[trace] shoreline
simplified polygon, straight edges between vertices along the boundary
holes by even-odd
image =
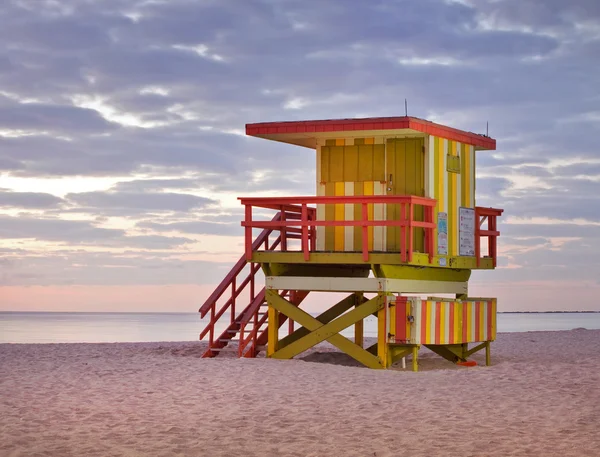
[[[60,342],[4,342],[0,342],[0,347],[4,345],[75,345],[80,344],[84,345],[91,344],[104,344],[111,345],[126,344],[126,345],[135,344],[206,344],[206,341],[194,340],[149,340],[147,341],[113,341],[109,342],[105,341],[94,342],[96,341]],[[502,332],[498,331],[496,335],[516,335],[534,333],[551,333],[564,332],[587,331],[596,331],[600,332],[600,329],[590,329],[583,327],[579,327],[566,330],[562,329],[552,330],[526,330],[518,332]],[[376,338],[365,336],[365,342],[370,341],[373,343],[376,342]],[[234,344],[237,340],[233,340]]]

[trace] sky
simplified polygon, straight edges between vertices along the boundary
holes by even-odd
[[[244,136],[245,124],[257,122],[403,115],[405,97],[410,115],[482,134],[487,126],[498,150],[478,153],[477,205],[503,208],[497,270],[472,273],[470,294],[497,297],[499,311],[600,310],[600,61],[600,2],[596,0],[423,0],[418,1],[366,0],[3,0],[0,7],[0,310],[48,311],[195,311],[243,251],[240,196],[314,195],[315,161],[311,150]]]

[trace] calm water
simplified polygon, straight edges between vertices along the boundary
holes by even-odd
[[[206,325],[206,320],[200,320],[198,313],[36,313],[0,312],[0,343],[54,343],[77,342],[135,342],[158,341],[197,341],[200,330]],[[541,313],[537,314],[498,314],[498,332],[514,332],[556,330],[570,330],[574,328],[600,329],[600,313]],[[376,319],[372,317],[365,320],[365,336],[376,337]],[[352,326],[343,333],[348,336],[353,336]],[[283,325],[282,334],[287,334],[287,325]]]

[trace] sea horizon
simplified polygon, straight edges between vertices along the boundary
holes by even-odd
[[[156,342],[185,342],[198,341],[200,332],[209,322],[209,316],[201,318],[199,312],[126,311],[0,311],[0,343],[36,344],[43,343],[105,343]],[[497,333],[504,333],[542,331],[566,331],[581,328],[590,329],[600,329],[600,311],[511,311],[497,313]],[[375,337],[377,333],[377,319],[371,316],[365,318],[364,331],[365,337]],[[217,335],[225,331],[231,317],[226,313],[214,329]],[[351,326],[341,332],[344,336],[353,337],[354,332]],[[288,328],[285,324],[280,330],[281,337],[287,335]],[[319,311],[309,313],[317,316]]]
[[[37,313],[60,314],[199,314],[199,311],[55,311],[53,310],[37,311],[26,310],[28,311],[14,310],[1,310],[0,314],[5,313]],[[497,314],[600,314],[600,310],[550,310],[548,311],[497,311]],[[319,312],[311,312],[308,314],[314,314]]]

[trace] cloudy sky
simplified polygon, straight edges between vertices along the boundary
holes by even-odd
[[[473,274],[472,294],[498,297],[500,310],[600,309],[600,138],[600,2],[596,0],[368,0],[2,0],[0,10],[0,310],[47,310],[194,311],[242,252],[239,195],[314,195],[314,156],[309,150],[243,136],[245,123],[267,121],[403,115],[406,97],[411,115],[482,133],[488,120],[491,136],[497,139],[497,151],[478,155],[478,204],[503,208],[500,269]]]

